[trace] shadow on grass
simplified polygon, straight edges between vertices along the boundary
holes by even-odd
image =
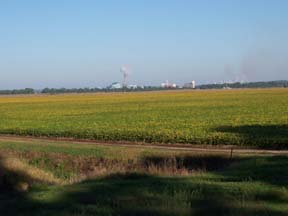
[[[234,164],[230,167],[224,171],[219,172],[219,174],[223,175],[227,181],[260,181],[266,184],[277,186],[283,186],[288,187],[288,155],[283,155],[281,156],[270,156],[264,157],[262,156],[249,158],[243,162]]]
[[[170,156],[146,156],[142,158],[140,162],[140,166],[146,169],[153,167],[160,170],[162,169],[166,169],[170,170],[172,174],[178,170],[187,170],[187,172],[200,171],[210,171],[222,169],[228,166],[234,162],[243,160],[243,158],[230,158],[230,154],[224,155],[188,155],[182,154],[184,155]]]
[[[277,186],[265,185],[271,183],[273,178],[278,178],[281,171],[285,174],[288,168],[287,157],[265,157],[265,159],[260,158],[257,162],[257,166],[253,167],[254,159],[252,158],[243,162],[244,166],[239,162],[226,170],[209,175],[185,177],[161,177],[138,174],[116,174],[94,180],[86,181],[79,184],[63,186],[43,187],[36,187],[28,193],[20,196],[12,193],[6,196],[3,194],[0,195],[0,210],[3,215],[75,215],[177,215],[193,215],[197,216],[208,215],[288,215],[284,212],[276,208],[268,208],[266,203],[277,205],[284,205],[288,203],[288,195],[279,188],[287,187],[286,180],[278,179]],[[250,180],[246,181],[245,176],[255,172],[257,173],[253,178],[257,183]],[[250,173],[244,173],[248,168],[252,169]],[[275,175],[275,166],[280,166]],[[267,164],[273,164],[273,166],[267,167]],[[240,169],[239,174],[235,169]],[[263,170],[264,166],[268,169]]]
[[[17,191],[17,190],[21,191],[21,189],[26,189],[23,187],[27,187],[27,184],[23,183],[26,182],[33,182],[37,181],[33,177],[28,175],[24,170],[15,169],[18,164],[10,164],[10,160],[8,162],[6,157],[3,157],[0,153],[0,191],[1,193],[9,191]]]
[[[288,149],[288,127],[287,123],[282,125],[254,125],[232,126],[221,126],[214,129],[216,132],[231,133],[235,134],[240,137],[240,142],[244,143],[242,144],[248,144],[256,146],[254,147],[281,149]]]

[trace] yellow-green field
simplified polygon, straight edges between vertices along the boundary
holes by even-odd
[[[116,141],[137,141],[167,143],[214,144],[230,144],[263,147],[277,147],[288,148],[288,89],[251,89],[249,90],[232,90],[180,91],[137,93],[111,93],[63,95],[11,96],[0,97],[0,133],[7,134],[58,137],[68,137]]]

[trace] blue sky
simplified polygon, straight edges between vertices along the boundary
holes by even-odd
[[[129,83],[138,84],[157,85],[166,80],[180,84],[193,80],[199,83],[226,81],[250,81],[288,79],[288,1],[284,0],[176,0],[113,0],[92,1],[84,0],[51,0],[47,1],[27,0],[0,0],[0,89],[31,87],[35,88],[54,87],[86,87],[105,86],[115,81],[121,81],[122,77],[119,71],[120,65],[127,65],[131,73]]]

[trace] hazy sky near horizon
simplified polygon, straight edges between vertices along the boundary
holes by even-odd
[[[226,81],[259,81],[288,79],[288,0],[130,0],[51,0],[47,1],[29,0],[0,0],[0,89],[31,87],[35,88],[54,87],[86,87],[105,86],[115,81],[121,81],[122,77],[119,70],[121,65],[127,65],[131,72],[129,83],[137,84],[158,85],[166,80],[180,84],[193,80],[199,83]]]

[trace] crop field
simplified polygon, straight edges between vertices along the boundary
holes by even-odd
[[[55,137],[65,137],[115,141],[136,141],[154,143],[218,144],[245,145],[257,147],[275,147],[288,148],[288,89],[254,89],[252,90],[176,91],[141,93],[115,93],[71,95],[19,96],[8,96],[0,97],[0,134],[8,134]]]

